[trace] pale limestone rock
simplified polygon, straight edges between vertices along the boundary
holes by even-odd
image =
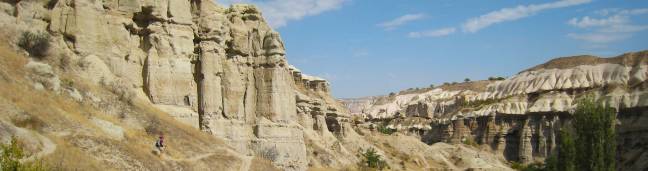
[[[123,128],[108,121],[94,117],[90,119],[94,125],[95,125],[102,131],[106,134],[110,136],[110,138],[117,140],[123,140],[124,138],[124,130]]]
[[[252,145],[258,155],[259,154],[272,161],[277,165],[287,170],[305,170],[307,165],[306,157],[306,149],[303,137],[303,132],[296,124],[280,124],[274,123],[262,117],[258,122],[254,129],[254,133],[258,140],[253,141]]]
[[[186,107],[172,105],[168,105],[158,104],[159,105],[154,105],[158,108],[163,111],[167,113],[179,121],[190,126],[197,128],[199,128],[199,114],[195,111],[190,108]]]
[[[637,85],[646,80],[648,65],[641,64],[633,66],[628,66],[617,64],[598,64],[596,65],[582,65],[571,68],[559,69],[544,69],[522,72],[504,81],[495,81],[489,84],[487,90],[482,92],[473,92],[469,90],[461,91],[446,91],[438,88],[419,94],[408,94],[398,95],[388,103],[376,104],[370,102],[363,105],[362,110],[364,114],[373,118],[387,118],[392,117],[398,113],[404,113],[410,116],[423,117],[436,116],[450,118],[457,113],[463,103],[478,103],[486,101],[494,101],[494,103],[483,104],[479,109],[468,112],[465,116],[483,116],[496,113],[515,114],[524,114],[530,112],[554,112],[569,111],[574,108],[575,96],[569,94],[580,93],[578,89],[599,88],[606,86],[629,85]],[[641,107],[639,101],[645,101],[632,95],[636,93],[615,91],[603,96],[612,106],[627,107]],[[424,109],[428,112],[418,112]]]
[[[45,63],[31,61],[24,66],[27,70],[31,71],[31,78],[37,85],[36,87],[42,86],[43,88],[57,92],[60,88],[60,82],[59,78],[54,72],[51,66]]]
[[[117,77],[111,72],[109,67],[98,57],[94,55],[89,55],[81,59],[79,63],[81,72],[79,72],[79,76],[93,83],[98,84],[103,84],[108,85],[114,82]]]
[[[75,100],[79,102],[83,101],[83,96],[77,89],[71,88],[73,89],[66,89],[67,92],[69,96],[73,98]]]

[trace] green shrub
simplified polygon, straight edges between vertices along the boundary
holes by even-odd
[[[467,138],[462,142],[462,143],[466,145],[472,146],[474,147],[478,147],[478,145],[473,139]]]
[[[371,148],[367,148],[362,154],[363,158],[364,157],[362,166],[366,167],[373,168],[381,170],[387,167],[387,163],[384,161],[380,155],[376,153],[375,149]]]
[[[24,31],[26,32],[23,32],[19,40],[18,45],[25,50],[32,56],[40,58],[44,57],[47,53],[49,49],[50,45],[49,38],[50,40],[50,36],[48,33],[44,32],[40,32],[34,33],[28,31]]]
[[[489,77],[488,80],[490,81],[505,80],[505,78],[503,77]]]
[[[8,145],[0,144],[0,170],[5,171],[42,171],[47,170],[42,164],[42,162],[28,163],[21,163],[20,160],[24,157],[24,153],[17,140],[15,137],[12,137],[11,141]]]
[[[524,167],[524,165],[518,162],[514,161],[513,160],[510,164],[511,168],[517,170],[522,170]]]
[[[379,125],[378,127],[378,131],[384,134],[390,135],[396,132],[396,131],[397,130],[388,128],[384,125]]]
[[[0,167],[1,167],[3,171],[8,170],[17,170],[22,167],[20,166],[22,165],[19,161],[19,159],[23,158],[23,152],[21,148],[20,148],[16,139],[14,138],[13,137],[9,145],[0,144],[0,149],[2,150],[2,154],[0,157]]]
[[[511,162],[511,168],[520,171],[544,171],[545,169],[544,165],[541,163],[534,163],[526,165],[523,164],[518,162]]]

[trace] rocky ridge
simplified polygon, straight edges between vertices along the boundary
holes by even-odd
[[[648,127],[635,125],[641,120],[645,119],[645,109],[648,104],[647,84],[648,72],[648,50],[624,54],[613,58],[601,58],[589,56],[583,56],[559,58],[521,72],[501,81],[480,81],[441,86],[421,93],[406,93],[390,96],[354,99],[345,103],[355,115],[360,115],[370,120],[390,120],[387,127],[417,134],[423,142],[430,143],[440,142],[459,143],[467,141],[474,141],[503,156],[507,159],[527,163],[542,159],[555,151],[557,132],[562,125],[569,121],[570,112],[575,108],[575,100],[586,94],[594,94],[596,98],[606,105],[616,108],[619,112],[617,130],[622,154],[630,150],[625,145],[636,147],[640,144],[644,144]],[[647,148],[639,148],[639,152],[629,156],[622,157],[620,169],[648,167],[645,163],[632,162],[645,157]],[[486,83],[482,89],[473,85]],[[379,104],[377,99],[383,99]]]

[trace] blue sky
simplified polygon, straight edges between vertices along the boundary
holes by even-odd
[[[502,0],[475,1],[463,0],[255,0],[224,0],[219,3],[253,3],[260,7],[269,23],[280,32],[285,43],[288,61],[306,73],[328,79],[331,83],[334,96],[344,98],[386,94],[412,87],[425,87],[431,84],[439,85],[444,82],[461,81],[466,77],[474,80],[485,79],[491,76],[508,76],[556,57],[586,54],[608,57],[631,51],[648,50],[648,1],[638,0],[544,0],[524,1]]]

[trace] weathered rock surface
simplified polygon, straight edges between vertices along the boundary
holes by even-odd
[[[264,20],[259,9],[251,5],[235,5],[223,7],[211,1],[193,0],[133,0],[125,1],[60,0],[51,2],[39,1],[0,2],[2,8],[0,25],[9,40],[17,40],[21,32],[28,31],[50,33],[52,46],[47,57],[52,61],[32,62],[27,65],[36,88],[58,92],[61,84],[54,67],[58,67],[94,86],[102,86],[119,95],[122,100],[132,102],[143,100],[180,122],[218,137],[240,154],[246,156],[258,156],[272,161],[274,165],[285,170],[305,170],[312,163],[322,167],[346,167],[357,164],[356,149],[349,151],[340,146],[339,137],[348,135],[352,130],[346,109],[330,96],[328,82],[323,79],[306,75],[287,63],[284,43],[279,35]],[[113,140],[122,141],[127,131],[112,122],[96,118],[91,121]],[[330,150],[332,146],[339,146],[336,150],[326,152],[336,163],[321,163],[319,159],[308,157],[315,146]],[[116,113],[128,123],[135,127],[143,127],[147,132],[151,129],[126,116],[121,109],[107,109],[108,113]],[[97,103],[107,102],[78,93],[69,93],[81,102],[85,98]],[[106,150],[93,148],[90,142],[80,142],[76,145],[86,145],[93,150]],[[142,169],[142,163],[132,163],[131,169]],[[74,84],[64,85],[72,92]],[[115,157],[122,161],[131,159]]]
[[[647,88],[648,66],[648,51],[624,54],[613,58],[601,58],[586,56],[560,58],[524,71],[502,81],[481,81],[442,86],[418,93],[404,93],[388,96],[346,100],[346,104],[354,114],[370,119],[391,120],[387,127],[417,134],[426,143],[445,142],[451,143],[474,142],[486,146],[507,159],[527,163],[542,159],[555,151],[558,131],[561,125],[569,120],[571,111],[575,108],[575,100],[586,93],[592,93],[606,105],[618,109],[618,116],[620,123],[617,127],[619,135],[619,143],[637,142],[641,140],[648,127],[637,126],[636,123],[648,117],[648,115],[643,115],[648,104]],[[642,158],[645,149],[637,148],[642,151],[627,157],[623,155],[620,168],[648,168],[645,163],[641,164],[632,161]],[[619,151],[628,151],[628,148],[623,148]],[[628,133],[631,128],[633,133]]]

